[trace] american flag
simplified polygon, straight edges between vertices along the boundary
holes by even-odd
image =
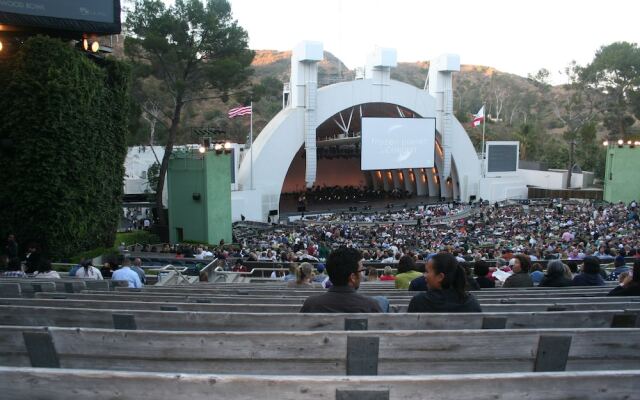
[[[233,118],[246,115],[251,115],[252,113],[252,106],[242,106],[234,108],[233,108],[228,111],[228,116],[229,118]]]

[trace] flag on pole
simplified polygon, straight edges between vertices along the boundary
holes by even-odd
[[[483,105],[476,115],[475,113],[472,122],[472,126],[475,127],[479,126],[484,120],[485,119],[484,112],[484,105]]]
[[[251,105],[249,106],[242,106],[233,108],[228,111],[228,116],[229,118],[233,118],[246,115],[251,115],[252,113],[252,107]]]

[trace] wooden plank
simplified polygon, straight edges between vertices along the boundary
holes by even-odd
[[[625,329],[623,341],[619,329],[485,330],[433,331],[359,331],[277,332],[204,332],[130,331],[75,328],[49,328],[62,368],[70,368],[170,372],[177,371],[193,373],[222,373],[324,375],[344,375],[346,370],[348,337],[373,337],[379,339],[378,371],[379,375],[398,374],[418,374],[428,370],[430,374],[493,373],[533,371],[540,336],[570,336],[572,341],[566,370],[583,370],[632,369],[640,364],[640,354],[636,350],[636,344],[640,339],[640,329]],[[5,351],[13,356],[21,350],[26,356],[26,350],[1,348],[0,353],[0,364],[9,365],[5,357]],[[0,335],[14,335],[20,333],[22,327],[0,327]]]
[[[211,303],[238,304],[276,304],[301,305],[307,297],[287,297],[253,296],[223,295],[214,295],[196,294],[192,295],[170,294],[148,294],[144,292],[131,292],[110,294],[100,293],[62,293],[36,293],[35,298],[59,298],[63,297],[69,299],[103,300],[112,301],[148,301],[152,302],[165,301],[197,301],[201,299]],[[623,299],[619,297],[603,297],[560,297],[514,298],[477,298],[481,305],[506,304],[573,304],[618,302],[623,301],[640,305],[640,298],[634,297]],[[410,303],[411,297],[387,297],[392,305],[401,305]]]
[[[146,309],[135,310],[127,309],[105,309],[19,306],[4,305],[0,307],[0,325],[7,325],[113,328],[112,314],[125,312],[135,317],[137,328],[145,330],[176,330],[187,331],[192,330],[220,331],[227,330],[244,331],[259,330],[263,331],[286,330],[344,330],[348,319],[366,319],[369,330],[402,330],[425,329],[433,330],[456,329],[482,329],[484,318],[507,318],[506,328],[513,329],[550,328],[607,328],[611,326],[612,318],[623,310],[598,311],[532,312],[470,313],[438,314],[403,313],[391,314],[328,314],[221,312],[187,311],[158,311]],[[213,306],[206,304],[174,303],[173,306],[183,310],[188,307],[197,306],[203,308]],[[634,315],[638,315],[640,311],[635,311]],[[160,307],[166,306],[160,302]]]
[[[302,304],[265,304],[258,301],[254,303],[223,303],[207,299],[171,297],[162,299],[150,298],[117,299],[91,300],[75,297],[78,294],[53,294],[46,297],[50,299],[66,300],[67,296],[80,301],[68,304],[86,304],[82,307],[90,306],[97,308],[122,308],[145,309],[159,309],[160,301],[174,304],[191,302],[203,305],[209,304],[207,310],[212,311],[245,312],[251,311],[256,312],[298,312]],[[609,297],[606,302],[585,302],[564,304],[563,307],[568,311],[591,310],[618,310],[630,308],[640,308],[640,303],[632,302],[619,297]],[[537,303],[533,304],[523,303],[515,304],[481,304],[483,311],[490,312],[515,311],[545,311],[556,305],[552,303]],[[400,304],[391,304],[391,313],[405,312],[410,301]],[[37,305],[36,301],[31,303],[18,301],[12,304],[26,304]],[[11,304],[7,299],[0,299],[0,304]],[[201,310],[197,308],[182,308],[186,310]],[[118,300],[122,300],[122,304],[118,304]]]
[[[479,374],[465,376],[463,380],[457,375],[431,376],[427,375],[403,376],[340,377],[300,376],[279,377],[273,376],[221,375],[196,375],[192,374],[66,370],[0,367],[0,391],[6,400],[40,399],[57,400],[83,400],[142,399],[205,400],[215,399],[244,400],[260,398],[266,400],[334,400],[338,390],[362,390],[389,391],[389,400],[401,400],[427,398],[434,400],[486,400],[498,398],[502,400],[565,400],[569,398],[588,400],[616,400],[633,398],[640,388],[640,371],[609,371],[587,372]]]

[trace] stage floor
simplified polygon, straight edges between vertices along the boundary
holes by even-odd
[[[422,197],[415,196],[405,199],[391,199],[393,198],[356,202],[326,202],[314,203],[308,200],[306,214],[328,212],[340,212],[349,211],[349,207],[357,207],[357,211],[362,211],[365,206],[370,206],[372,211],[383,211],[387,209],[387,205],[391,205],[395,209],[407,207],[416,207],[420,205],[425,205],[439,203],[440,197]],[[300,215],[301,213],[297,211],[297,199],[293,197],[281,197],[280,202],[280,218],[286,218],[293,215]]]

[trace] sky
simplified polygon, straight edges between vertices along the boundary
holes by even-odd
[[[455,0],[230,0],[234,17],[248,31],[251,49],[289,50],[302,40],[322,41],[325,49],[339,58],[351,69],[363,66],[367,55],[377,46],[396,48],[399,62],[428,61],[444,53],[459,54],[461,63],[490,66],[502,71],[524,76],[545,67],[551,72],[553,84],[566,83],[566,77],[560,73],[573,59],[581,65],[589,64],[599,47],[618,41],[640,43],[640,1],[634,0],[510,0],[487,0],[483,1]]]

